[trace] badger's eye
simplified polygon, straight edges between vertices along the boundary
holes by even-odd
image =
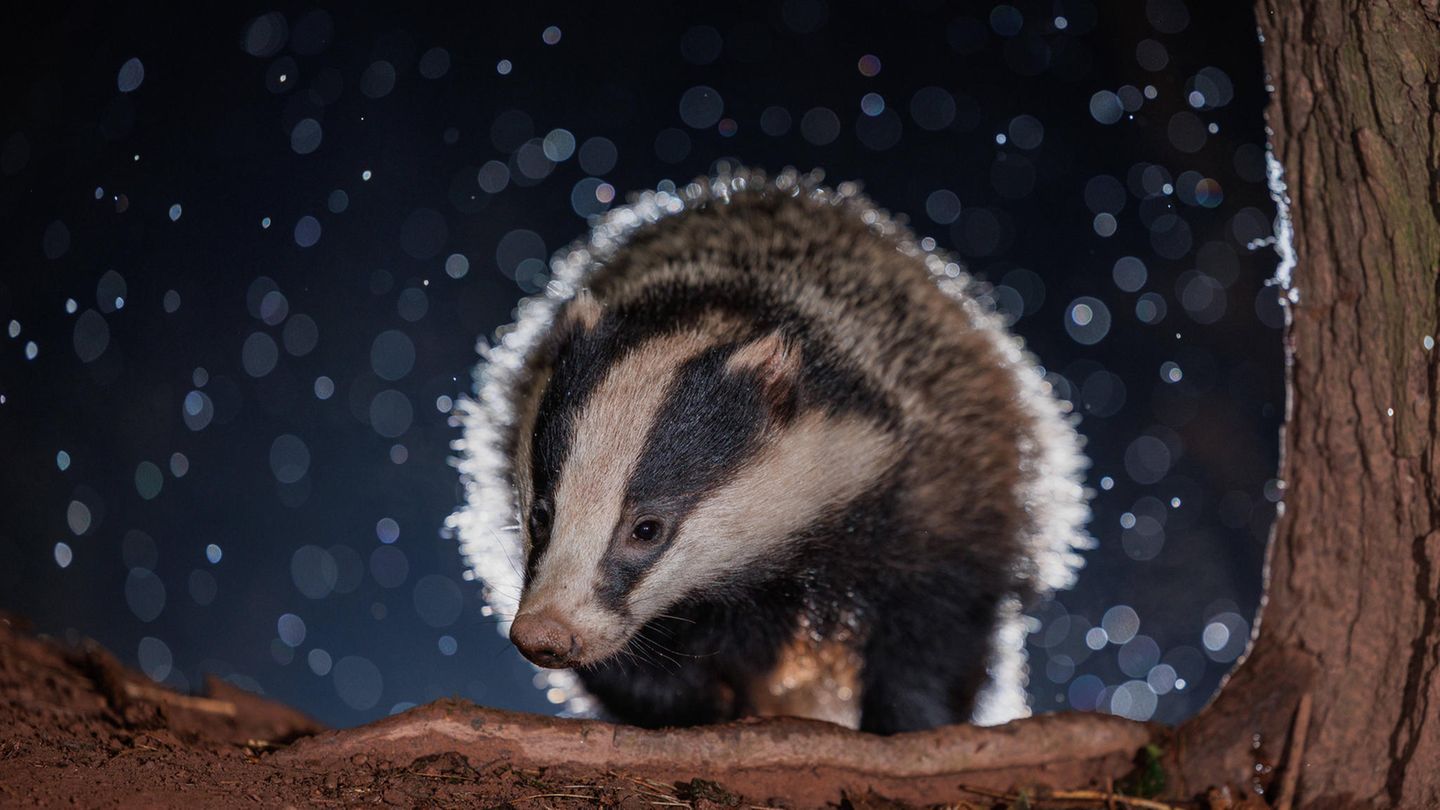
[[[530,519],[530,527],[532,536],[539,536],[549,529],[551,517],[548,505],[544,500],[538,500],[532,505]]]
[[[657,539],[661,535],[663,527],[661,523],[657,518],[643,518],[637,522],[632,530],[632,537],[636,540],[642,542],[651,542]]]

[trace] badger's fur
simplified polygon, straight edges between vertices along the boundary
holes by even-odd
[[[616,719],[649,726],[705,723],[754,714],[804,714],[884,733],[961,721],[1000,722],[1025,713],[1022,606],[1073,579],[1087,513],[1077,435],[1033,363],[990,311],[984,288],[849,187],[822,188],[819,177],[744,171],[645,195],[597,220],[588,239],[557,255],[546,294],[526,301],[477,371],[477,400],[464,403],[465,438],[460,444],[468,504],[453,520],[468,559],[522,652],[539,664],[570,669]]]

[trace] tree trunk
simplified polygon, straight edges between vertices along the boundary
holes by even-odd
[[[1440,807],[1440,601],[1440,457],[1440,413],[1437,409],[1437,279],[1440,269],[1440,0],[1260,0],[1257,11],[1274,98],[1269,114],[1274,153],[1284,168],[1294,237],[1293,300],[1288,331],[1289,398],[1282,467],[1287,495],[1269,550],[1266,598],[1252,651],[1211,706],[1179,731],[1175,747],[1182,793],[1225,781],[1263,791],[1282,755],[1299,761],[1297,804]],[[1304,693],[1314,702],[1306,739],[1289,740],[1297,706]]]

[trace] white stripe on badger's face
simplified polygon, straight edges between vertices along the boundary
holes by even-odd
[[[735,478],[699,503],[680,527],[672,545],[631,591],[628,603],[637,626],[655,617],[683,598],[699,592],[747,568],[785,555],[784,544],[792,535],[819,519],[829,509],[853,500],[873,484],[893,462],[893,439],[877,426],[857,416],[828,416],[818,410],[802,413],[742,466]]]
[[[618,616],[598,603],[596,595],[599,568],[621,514],[626,489],[666,395],[682,363],[716,342],[697,333],[680,333],[644,342],[612,367],[575,417],[570,448],[555,487],[551,509],[555,522],[531,583],[526,588],[518,611],[522,613],[551,611],[567,621],[584,640],[586,660],[596,660],[620,649],[634,628],[621,626]]]

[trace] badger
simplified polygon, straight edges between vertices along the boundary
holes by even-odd
[[[1026,713],[1023,609],[1039,596],[1070,585],[1087,542],[1084,461],[1070,410],[993,310],[988,288],[846,183],[829,189],[821,175],[739,169],[645,194],[593,221],[589,236],[555,255],[545,293],[521,302],[516,322],[483,347],[474,396],[460,405],[465,434],[457,444],[467,505],[451,519],[469,563],[519,651],[537,666],[572,673],[550,681],[565,694],[589,697],[612,719],[647,727],[703,724],[753,716],[800,715],[887,735],[957,722],[999,723]]]

